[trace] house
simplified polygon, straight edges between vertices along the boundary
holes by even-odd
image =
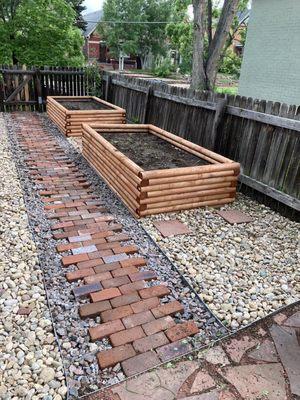
[[[246,41],[242,65],[238,91],[239,95],[249,97],[299,105],[300,103],[300,0],[253,0]]]
[[[108,50],[105,42],[101,38],[100,34],[96,30],[98,24],[101,19],[103,14],[102,10],[101,10],[83,15],[83,18],[87,24],[85,29],[83,33],[84,35],[85,42],[83,51],[89,61],[106,62],[107,60],[107,56]]]
[[[244,47],[243,40],[244,32],[246,31],[248,24],[250,13],[250,9],[247,8],[243,11],[239,11],[236,16],[238,21],[238,25],[237,29],[234,33],[233,31],[232,49],[236,55],[241,55],[243,54]]]

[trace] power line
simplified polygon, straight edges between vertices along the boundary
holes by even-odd
[[[85,22],[90,23],[95,23],[99,24],[103,23],[120,24],[164,24],[175,23],[177,22],[167,21],[95,21],[85,20]],[[192,21],[190,21],[186,23],[192,23]],[[185,20],[184,22],[186,22]]]

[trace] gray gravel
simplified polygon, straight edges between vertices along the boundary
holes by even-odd
[[[0,176],[0,249],[1,258],[0,269],[0,399],[35,399],[60,400],[65,397],[66,389],[63,365],[54,333],[50,313],[48,308],[41,267],[39,263],[36,245],[31,234],[22,192],[14,162],[9,151],[6,129],[2,113],[0,116],[0,168],[2,172]],[[29,308],[33,311],[27,316],[18,314],[19,308]]]
[[[201,209],[162,215],[147,218],[142,221],[143,226],[173,261],[214,313],[227,325],[232,329],[236,329],[267,315],[284,306],[297,301],[300,297],[300,284],[299,257],[300,253],[299,238],[299,223],[294,222],[239,193],[237,199],[232,205],[223,206],[221,210],[237,209],[253,217],[254,221],[247,224],[237,224],[231,225],[218,215],[213,208]],[[188,235],[163,238],[153,225],[153,221],[177,218],[187,224],[192,233]]]
[[[40,257],[41,266],[44,270],[46,287],[48,293],[51,310],[62,350],[63,359],[66,370],[70,395],[76,398],[81,395],[118,382],[125,378],[119,366],[109,369],[99,371],[96,361],[95,354],[100,349],[106,349],[110,347],[108,341],[104,340],[91,343],[87,332],[89,327],[99,323],[99,319],[82,321],[78,315],[78,306],[84,301],[76,301],[72,294],[72,288],[76,287],[78,283],[69,284],[65,278],[65,272],[73,268],[61,270],[60,256],[56,253],[55,246],[59,243],[51,238],[50,222],[46,219],[43,213],[43,205],[37,194],[38,186],[28,179],[22,153],[17,147],[15,133],[18,127],[10,115],[5,118],[9,127],[10,137],[13,153],[18,165],[23,189],[25,196],[27,210],[30,216],[30,222],[33,229],[36,244]],[[182,281],[180,275],[174,270],[172,265],[143,229],[138,221],[133,218],[126,208],[94,171],[89,167],[82,157],[75,140],[65,138],[45,116],[41,119],[45,126],[54,136],[71,160],[75,162],[81,170],[93,184],[94,193],[107,204],[110,212],[116,216],[118,222],[123,224],[124,229],[138,246],[147,259],[148,265],[156,271],[161,281],[167,282],[172,292],[168,299],[178,299],[185,305],[185,312],[181,319],[193,317],[200,327],[200,333],[191,340],[194,348],[198,348],[225,334],[226,330],[206,308],[201,301]]]

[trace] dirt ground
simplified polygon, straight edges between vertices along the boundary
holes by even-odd
[[[67,109],[70,110],[108,110],[112,109],[112,108],[103,104],[93,100],[83,101],[71,100],[73,101],[66,101],[60,100],[59,103]]]
[[[107,140],[130,159],[145,170],[164,169],[194,166],[205,165],[209,164],[206,161],[174,146],[168,142],[152,134],[142,133],[103,133],[103,137]]]

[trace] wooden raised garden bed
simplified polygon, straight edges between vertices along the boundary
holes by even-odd
[[[135,216],[139,217],[166,212],[170,212],[206,206],[219,206],[234,201],[236,194],[236,185],[241,165],[222,156],[156,127],[152,125],[119,125],[83,124],[83,155],[94,169],[102,176],[109,185],[121,198]]]
[[[121,124],[126,122],[126,111],[123,109],[93,96],[47,96],[47,113],[49,117],[66,136],[81,136],[81,124],[84,122],[88,123],[95,122],[103,124]]]

